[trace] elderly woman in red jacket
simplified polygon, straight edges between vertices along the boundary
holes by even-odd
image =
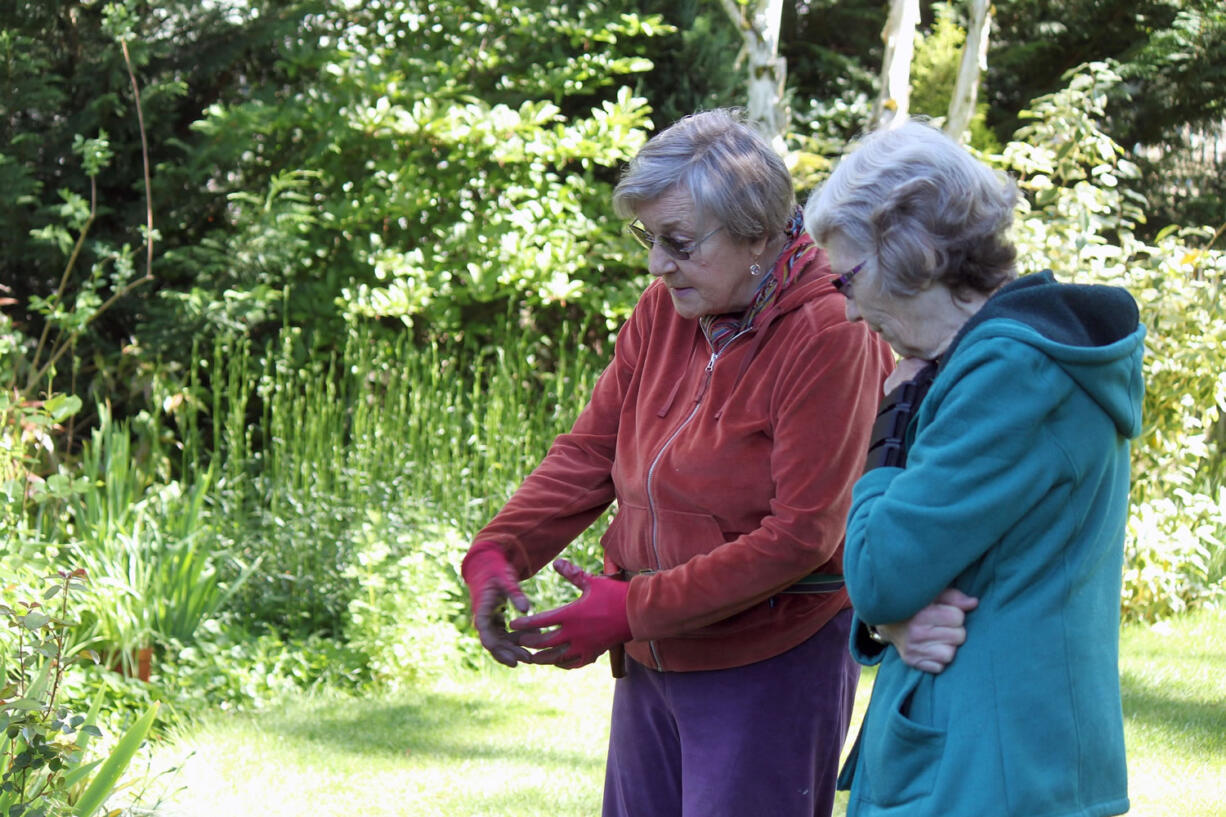
[[[498,661],[583,666],[611,649],[616,681],[604,799],[604,815],[809,817],[830,812],[839,753],[847,730],[859,672],[847,649],[851,611],[842,583],[842,544],[852,485],[859,474],[883,382],[894,366],[888,347],[861,324],[848,323],[824,253],[805,235],[787,168],[765,140],[730,111],[717,110],[688,116],[651,139],[629,165],[613,194],[614,207],[646,250],[651,281],[617,338],[614,355],[570,432],[562,435],[497,516],[477,534],[462,566],[482,641]],[[578,601],[504,625],[501,608],[506,600],[525,613],[529,603],[517,583],[546,566],[616,499],[617,513],[603,537],[604,570],[593,575],[562,559],[554,567],[583,592]]]

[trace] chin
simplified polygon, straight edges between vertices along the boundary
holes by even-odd
[[[706,314],[701,308],[694,305],[682,302],[679,298],[674,295],[672,297],[672,303],[676,312],[682,317],[688,319],[694,319]]]

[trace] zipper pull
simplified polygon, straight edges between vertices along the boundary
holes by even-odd
[[[696,404],[702,400],[711,382],[713,370],[718,354],[713,352],[705,368],[705,376],[702,381],[701,385],[694,397],[693,402]]]

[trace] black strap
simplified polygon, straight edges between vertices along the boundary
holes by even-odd
[[[811,573],[779,592],[783,594],[823,594],[836,592],[844,587],[844,577],[840,574],[818,573]]]
[[[844,586],[844,579],[842,574],[836,574],[815,572],[805,576],[792,585],[780,591],[780,594],[825,594],[840,591]],[[650,569],[638,571],[629,571],[624,568],[612,573],[603,574],[609,577],[624,581],[628,581],[636,575],[650,575],[658,572]]]
[[[926,365],[914,378],[899,385],[884,398],[880,407],[873,427],[865,470],[881,467],[904,467],[906,463],[906,431],[937,373],[937,362]]]

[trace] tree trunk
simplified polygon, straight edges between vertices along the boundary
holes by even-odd
[[[914,39],[920,16],[919,0],[890,0],[890,11],[882,37],[885,47],[881,75],[881,88],[874,111],[872,125],[874,129],[895,127],[908,119],[910,70],[914,49]]]
[[[790,117],[784,102],[784,94],[786,79],[786,60],[778,55],[783,0],[751,0],[743,6],[736,0],[722,0],[723,7],[742,35],[748,66],[747,92],[748,96],[747,113],[749,121],[762,132],[781,155],[786,152],[783,135],[786,131]]]
[[[982,72],[986,71],[987,52],[991,22],[990,0],[971,0],[971,13],[955,89],[951,99],[944,129],[947,134],[961,142],[975,113],[978,86]]]

